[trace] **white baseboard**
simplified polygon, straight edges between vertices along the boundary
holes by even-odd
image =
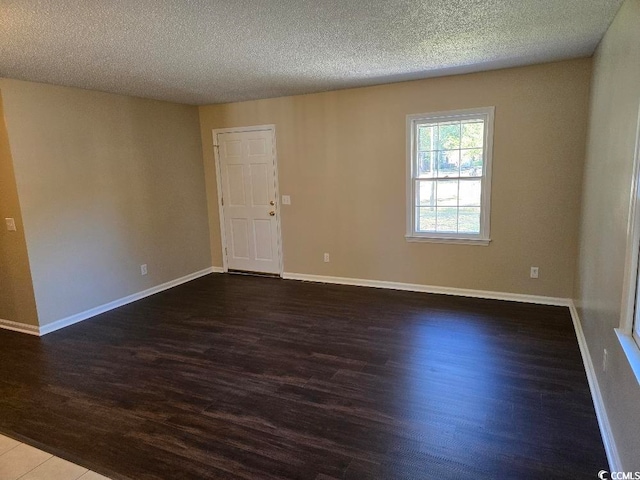
[[[602,398],[592,361],[584,335],[578,313],[573,300],[564,298],[456,288],[394,282],[284,272],[282,278],[287,279],[314,282],[379,288],[490,299],[569,307],[588,381],[601,434],[609,464],[610,471],[623,471],[623,469]],[[210,267],[205,269],[97,307],[48,324],[38,328],[38,327],[0,319],[0,328],[41,336],[82,321],[116,308],[187,282],[211,273],[224,273],[223,267]]]
[[[443,287],[425,285],[339,277],[323,276],[286,272],[281,276],[286,279],[335,284],[371,287],[419,292],[501,300],[548,305],[563,306],[569,307],[586,373],[604,446],[611,471],[623,471],[623,469],[606,412],[591,358],[575,305],[572,299],[556,297],[551,297],[478,290]]]
[[[105,312],[133,302],[168,289],[190,281],[211,273],[217,272],[219,267],[210,267],[148,289],[85,311],[53,322],[40,327],[38,332],[40,336],[44,335],[85,320]]]
[[[582,357],[589,385],[602,438],[611,472],[622,472],[623,468],[613,435],[606,411],[591,357],[581,324],[579,316],[573,300],[571,300],[569,306],[570,311]]]
[[[39,336],[39,328],[36,326],[20,323],[2,319],[0,319],[0,328],[14,331]]]
[[[361,279],[342,277],[336,277],[284,272],[282,276],[285,279],[298,280],[323,283],[337,284],[370,287],[448,295],[488,299],[502,300],[536,304],[560,306],[569,306],[570,299],[565,298],[541,296],[501,292],[477,290],[406,283]]]

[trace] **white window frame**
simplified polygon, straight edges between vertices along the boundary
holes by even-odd
[[[406,223],[407,228],[405,239],[409,242],[421,242],[444,243],[475,245],[488,245],[490,241],[490,215],[491,181],[493,146],[493,138],[495,107],[487,107],[450,111],[407,115],[406,123],[407,137],[407,187],[406,192],[407,196]],[[484,154],[482,180],[481,203],[480,230],[479,234],[424,232],[418,232],[415,225],[416,217],[415,185],[417,164],[417,128],[419,124],[427,123],[453,121],[463,121],[468,119],[483,119],[485,124],[484,133]]]
[[[627,232],[627,247],[625,261],[625,274],[622,299],[620,327],[615,330],[620,343],[639,384],[640,384],[640,324],[640,310],[640,297],[637,293],[640,286],[639,270],[640,246],[640,108],[639,106],[636,134],[635,154],[633,162],[633,173],[629,206],[629,214]]]

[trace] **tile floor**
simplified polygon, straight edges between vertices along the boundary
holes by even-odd
[[[109,480],[108,478],[75,464],[69,462],[0,434],[0,480]]]

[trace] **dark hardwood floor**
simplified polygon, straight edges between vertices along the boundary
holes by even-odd
[[[568,310],[563,308],[356,287],[325,285],[265,278],[213,274],[40,338],[0,330],[0,432],[117,479],[370,479],[594,479],[599,469],[608,469],[585,374]]]

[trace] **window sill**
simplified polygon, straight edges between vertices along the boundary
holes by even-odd
[[[639,385],[640,383],[640,349],[631,335],[626,334],[620,329],[615,329],[616,334],[633,372]]]
[[[490,239],[466,238],[435,237],[427,237],[419,236],[405,235],[406,242],[438,243],[453,244],[473,245],[488,246],[491,241]]]

